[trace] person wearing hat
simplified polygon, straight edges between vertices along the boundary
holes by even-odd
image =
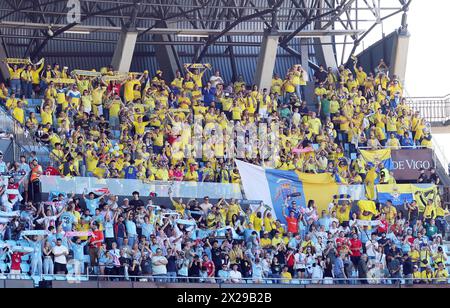
[[[422,283],[428,284],[432,284],[433,282],[434,275],[432,267],[429,263],[421,273]]]
[[[412,280],[413,278],[412,283],[414,284],[418,284],[422,283],[422,279],[421,281],[422,276],[421,271],[420,273],[418,265],[414,265],[413,267]]]

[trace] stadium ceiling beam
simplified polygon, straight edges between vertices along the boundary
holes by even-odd
[[[142,41],[135,43],[138,45],[191,45],[197,45],[202,46],[204,43],[200,41],[170,41],[172,42],[152,40],[150,41]],[[106,44],[115,44],[118,42],[115,40],[109,40],[77,38],[69,38],[59,37],[53,39],[54,41],[71,42],[93,43]],[[248,46],[259,47],[261,44],[257,42],[249,42],[243,41],[230,43],[228,42],[220,41],[215,44],[221,46]],[[35,39],[40,37],[29,35],[14,35],[0,34],[0,38],[5,39]],[[349,42],[347,43],[332,43],[338,45],[350,45],[354,44]],[[22,46],[24,45],[12,44],[8,44],[11,46]],[[306,45],[319,45],[314,43],[309,43]]]
[[[346,4],[345,0],[343,0],[341,4],[333,10],[332,11],[328,11],[324,13],[313,16],[312,11],[306,16],[306,20],[293,32],[291,33],[280,41],[280,45],[287,45],[291,40],[297,36],[309,25],[313,22],[317,20],[319,20],[330,15],[334,15],[333,19],[340,14],[341,14],[342,9],[344,8]],[[325,30],[329,27],[325,27],[321,30]],[[350,2],[356,1],[354,0],[350,0]]]
[[[180,12],[181,14],[187,18],[188,18],[189,22],[192,26],[194,29],[198,29],[198,27],[196,23],[191,19],[189,18],[188,13],[187,14],[185,10],[184,10],[182,6],[178,6],[177,8]],[[179,3],[176,0],[175,1],[175,3]],[[164,19],[164,17],[161,17],[161,19]]]
[[[138,37],[141,37],[147,33],[151,31],[157,26],[158,22],[163,22],[180,17],[189,13],[195,12],[197,10],[205,8],[211,1],[212,0],[207,0],[203,5],[202,7],[194,9],[180,13],[176,14],[172,16],[167,16],[163,18],[162,18],[156,22],[150,27],[146,29],[139,33]]]
[[[229,24],[227,27],[218,34],[213,36],[210,36],[206,42],[205,45],[199,55],[195,57],[193,62],[196,63],[202,60],[206,53],[209,47],[234,28],[241,23],[245,21],[251,20],[255,18],[269,14],[279,9],[283,4],[285,0],[278,0],[273,6],[272,8],[248,15],[242,17]]]
[[[23,2],[22,0],[20,3],[15,9],[11,10],[5,10],[8,12],[3,15],[0,16],[0,21],[5,19],[15,14],[24,12],[35,9],[35,4],[23,7],[21,7],[21,5]],[[41,6],[54,4],[55,5],[59,3],[66,2],[68,1],[66,0],[53,0],[45,2],[44,2],[40,4]],[[41,12],[36,12],[39,13]]]
[[[146,28],[137,28],[141,35],[148,34],[176,35],[186,37],[193,37],[213,35],[218,35],[224,31],[217,29],[186,29],[164,28],[156,28],[156,27],[149,30]],[[351,30],[347,30],[308,30],[300,32],[297,36],[307,38],[325,36],[337,36],[359,34],[363,33],[365,31],[359,29]],[[89,26],[76,25],[65,31],[77,31],[81,33],[120,33],[122,29],[121,27]],[[24,22],[0,21],[0,28],[25,29],[33,29],[48,30],[49,24]],[[263,36],[265,30],[239,29],[227,31],[226,35],[235,36],[248,36],[252,35],[257,36]],[[286,30],[279,30],[278,33],[281,37],[292,33],[292,31]],[[57,24],[53,27],[58,28],[64,27],[64,24]],[[65,33],[61,32],[60,35]]]
[[[329,21],[324,25],[321,26],[321,29],[327,29],[335,23],[337,19],[341,17],[343,13],[348,13],[349,11],[352,7],[353,3],[355,3],[356,0],[350,0],[346,2],[343,0],[343,2],[336,15]],[[325,2],[328,3],[328,1]]]
[[[213,9],[217,8],[222,10],[223,9],[249,9],[249,6],[239,5],[228,5],[224,6],[219,4],[215,5],[208,5],[206,9]],[[112,4],[128,4],[131,2],[124,1],[102,0],[80,0],[86,2],[105,3]],[[203,9],[201,4],[197,5],[193,4],[183,4],[184,9]],[[170,3],[160,3],[156,5],[163,7],[168,8],[176,8],[178,4]],[[142,0],[141,3],[144,6],[155,6],[155,0]],[[380,10],[382,11],[387,10],[395,10],[397,7],[382,7]],[[313,7],[305,4],[302,9],[316,9]],[[258,6],[254,8],[261,10],[267,9],[267,6]],[[291,8],[285,7],[281,8],[287,11]],[[362,10],[371,10],[368,8],[362,8]],[[352,10],[357,10],[353,8]],[[293,0],[288,0],[291,1]]]
[[[100,11],[91,12],[84,16],[82,16],[79,22],[74,22],[64,26],[60,28],[53,32],[53,35],[47,35],[43,42],[38,46],[36,48],[32,53],[30,56],[33,59],[35,59],[39,53],[43,50],[49,41],[53,38],[71,29],[77,25],[91,17],[95,16],[100,13],[111,12],[117,11],[123,8],[128,8],[136,5],[134,3],[130,3],[130,4],[118,6],[109,9],[105,9]]]
[[[367,36],[374,29],[385,20],[386,20],[392,17],[401,13],[406,13],[409,9],[410,6],[412,2],[412,0],[406,1],[399,0],[400,3],[403,4],[402,7],[394,12],[382,17],[377,21],[359,37],[357,38],[359,39],[354,40],[354,44],[349,56],[347,60],[347,62],[351,60],[351,58],[360,44]]]

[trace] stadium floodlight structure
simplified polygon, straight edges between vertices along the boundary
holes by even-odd
[[[281,49],[305,64],[315,68],[318,62],[332,67],[346,62],[370,33],[386,19],[403,13],[402,27],[406,30],[406,15],[412,0],[187,0],[2,0],[0,4],[0,56],[37,58],[58,53],[52,42],[80,42],[84,44],[105,44],[113,51],[111,64],[122,70],[129,69],[137,46],[153,46],[157,62],[170,76],[181,67],[178,47],[191,48],[189,52],[183,51],[183,58],[189,57],[191,62],[203,62],[213,46],[224,46],[229,57],[234,78],[238,73],[236,67],[236,51],[240,47],[261,47],[257,73],[273,71],[272,57]],[[337,46],[341,46],[342,56],[338,64]],[[70,44],[65,44],[67,57],[70,57]],[[338,43],[336,37],[343,37]],[[261,86],[268,81],[260,81]]]

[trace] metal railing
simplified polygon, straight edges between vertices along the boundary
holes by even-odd
[[[450,94],[442,97],[411,97],[407,98],[407,103],[411,106],[414,111],[419,111],[421,116],[431,123],[439,123],[446,124],[450,119]]]
[[[3,106],[0,106],[0,129],[4,132],[12,135],[15,148],[14,153],[14,159],[18,160],[20,155],[30,155],[33,150],[38,148],[37,158],[43,167],[46,167],[52,164],[52,161],[50,157],[50,150],[44,145],[36,141],[32,133],[15,119],[5,110]]]
[[[157,276],[145,275],[138,276],[124,275],[88,275],[90,274],[74,275],[70,274],[66,275],[44,275],[32,277],[24,274],[20,275],[16,274],[0,274],[0,279],[28,280],[41,281],[48,281],[52,282],[61,281],[78,284],[88,282],[94,283],[107,282],[130,283],[134,282],[164,284],[183,284],[188,285],[203,284],[205,287],[210,286],[254,285],[277,286],[322,286],[333,285],[352,286],[375,285],[383,286],[400,285],[426,284],[431,285],[450,285],[450,279],[447,277],[435,278],[393,278],[389,277],[361,278],[354,277],[348,278],[255,278],[224,279],[223,277],[192,277],[161,275]]]

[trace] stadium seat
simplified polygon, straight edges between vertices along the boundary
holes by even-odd
[[[5,273],[8,268],[8,265],[2,261],[0,261],[0,272]]]
[[[30,265],[27,263],[21,263],[21,267],[22,273],[28,273],[30,270]]]
[[[11,247],[17,246],[17,242],[13,240],[7,240],[6,243]]]

